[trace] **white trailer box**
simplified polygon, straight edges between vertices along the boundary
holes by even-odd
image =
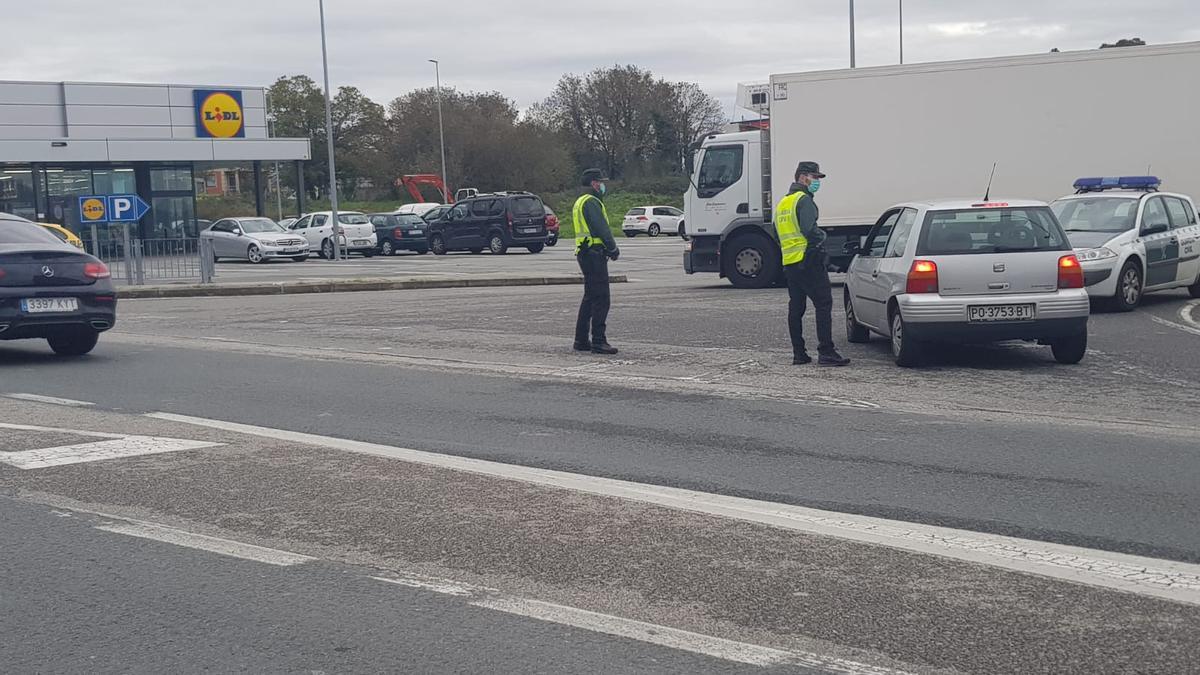
[[[1168,45],[780,75],[771,76],[769,152],[762,152],[764,171],[747,163],[748,194],[760,194],[764,187],[773,204],[786,193],[799,160],[817,161],[828,176],[817,199],[821,209],[820,225],[832,234],[828,249],[837,259],[844,241],[861,235],[889,205],[915,199],[982,198],[994,163],[996,168],[992,197],[1050,200],[1070,192],[1074,180],[1082,176],[1153,174],[1163,178],[1163,189],[1200,194],[1200,42]],[[745,219],[712,223],[715,211],[691,189],[687,197],[686,232],[692,236],[692,250],[713,255],[684,262],[689,272],[717,271],[738,285],[763,286],[767,279],[747,279],[731,261],[755,259],[728,249],[730,242],[747,232]],[[778,249],[761,251],[767,275],[778,275],[778,266],[769,264]],[[774,234],[765,208],[757,241]],[[724,143],[720,135],[704,139],[703,149]]]

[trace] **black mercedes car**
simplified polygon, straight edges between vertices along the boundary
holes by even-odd
[[[0,340],[46,339],[54,353],[66,356],[79,356],[89,353],[96,346],[99,334],[111,328],[116,321],[116,295],[107,266],[99,260],[67,244],[34,223],[16,216],[0,213]]]

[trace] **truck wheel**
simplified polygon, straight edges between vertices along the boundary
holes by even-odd
[[[846,321],[847,338],[849,343],[867,343],[870,339],[870,331],[864,326],[858,323],[855,314],[849,290],[847,288],[844,292],[844,302]]]
[[[776,249],[765,236],[747,233],[735,236],[725,246],[722,255],[724,274],[736,288],[762,289],[770,286],[781,273],[782,262]]]
[[[1086,353],[1088,336],[1085,332],[1074,336],[1058,339],[1051,343],[1052,352],[1056,361],[1061,364],[1071,365],[1078,364],[1084,357]]]

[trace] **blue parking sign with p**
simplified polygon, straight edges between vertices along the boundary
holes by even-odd
[[[150,206],[136,194],[124,194],[120,195],[97,195],[80,197],[80,212],[82,222],[110,223],[137,222],[150,211]]]

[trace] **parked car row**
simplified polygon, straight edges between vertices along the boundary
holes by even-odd
[[[559,242],[560,218],[535,194],[519,191],[466,195],[452,206],[429,203],[407,204],[390,213],[339,212],[336,228],[330,212],[319,212],[275,222],[261,217],[220,219],[199,235],[211,241],[214,259],[243,259],[255,263],[284,258],[302,262],[314,254],[326,259],[332,258],[339,244],[342,251],[369,257],[376,255],[392,256],[404,251],[442,255],[457,251],[505,253],[512,248],[523,248],[535,254]],[[683,213],[672,206],[646,206],[632,209],[625,217],[622,228],[629,237],[644,233],[654,238],[664,233],[684,235]]]

